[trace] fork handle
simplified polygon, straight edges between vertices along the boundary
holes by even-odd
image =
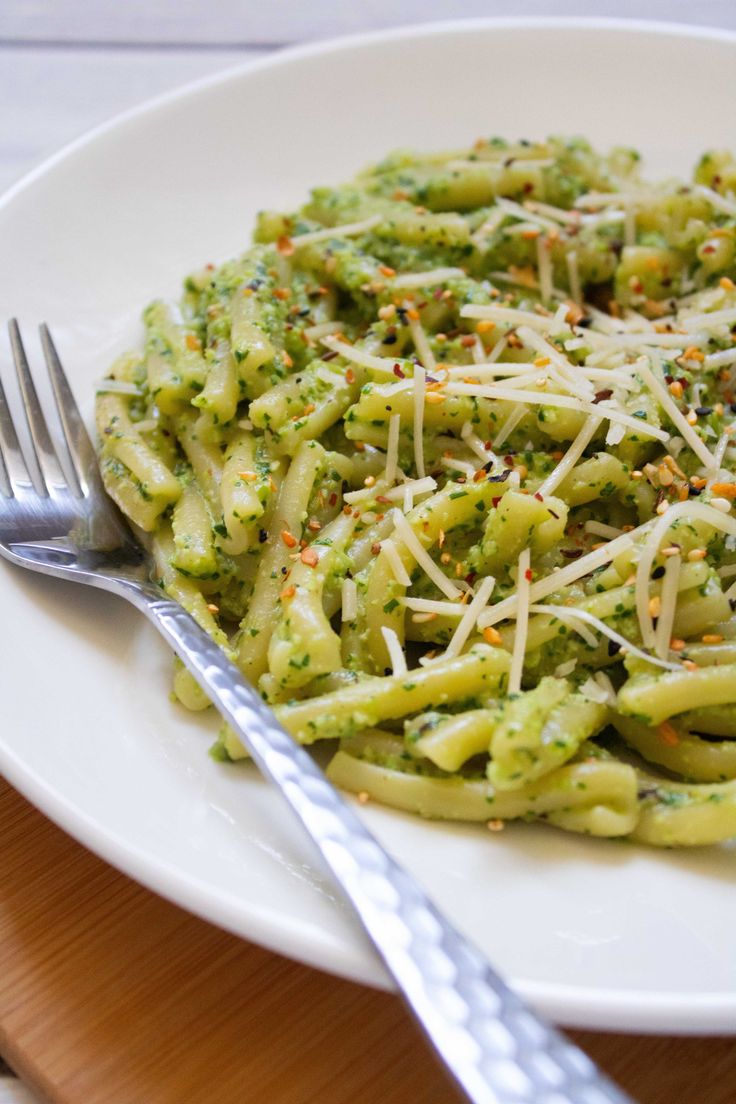
[[[124,583],[118,589],[151,619],[231,726],[239,734],[262,773],[276,785],[310,837],[350,903],[422,1027],[469,1099],[477,1104],[632,1104],[630,1099],[602,1075],[588,1057],[523,1003],[492,970],[480,952],[445,919],[412,877],[388,855],[302,747],[298,746],[235,666],[187,612],[152,586]]]

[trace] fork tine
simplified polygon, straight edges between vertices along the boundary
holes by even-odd
[[[58,461],[48,430],[45,417],[39,401],[22,341],[17,321],[13,318],[9,324],[10,341],[25,413],[31,440],[31,449],[41,477],[43,491],[66,489],[67,481]]]
[[[3,493],[10,496],[17,490],[23,487],[29,488],[33,486],[32,480],[24,459],[2,383],[0,378],[0,472],[3,484]]]
[[[47,325],[43,323],[39,328],[42,347],[65,442],[71,459],[70,467],[76,486],[73,490],[78,496],[89,490],[91,485],[99,483],[99,469],[95,450],[79,410],[63,366]]]

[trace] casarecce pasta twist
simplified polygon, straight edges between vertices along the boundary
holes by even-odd
[[[501,825],[508,819],[540,820],[573,831],[669,846],[716,842],[736,834],[736,399],[736,161],[722,153],[704,155],[691,183],[646,184],[630,149],[599,156],[581,139],[512,144],[493,138],[448,154],[396,153],[340,188],[318,187],[297,214],[260,213],[253,246],[238,258],[188,277],[179,307],[157,302],[146,308],[144,349],[121,358],[98,388],[97,415],[103,474],[109,492],[152,543],[160,582],[229,653],[300,742],[334,741],[331,777],[349,790],[423,815]],[[176,669],[175,693],[188,709],[208,704],[183,668]],[[224,730],[214,752],[225,760],[246,754],[233,734]]]

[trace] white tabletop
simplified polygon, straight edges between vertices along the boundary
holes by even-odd
[[[302,0],[207,0],[39,0],[1,0],[0,17],[0,192],[59,147],[111,116],[181,84],[244,62],[292,42],[449,17],[586,15],[655,19],[718,26],[736,30],[736,2],[729,0],[641,0],[457,0],[451,7],[443,0]],[[30,1095],[15,1079],[5,1076],[0,1060],[0,1104],[34,1104]],[[1,314],[9,315],[12,304],[2,304]]]

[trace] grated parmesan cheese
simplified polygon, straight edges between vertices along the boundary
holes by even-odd
[[[495,585],[495,579],[491,576],[486,576],[481,581],[474,596],[469,604],[464,607],[465,611],[444,653],[444,658],[458,657],[475,626],[478,617],[482,609],[487,605]]]
[[[382,217],[378,214],[361,221],[310,232],[291,238],[291,243],[295,249],[337,237],[345,237],[356,236],[367,232],[372,229],[382,221]]]
[[[398,452],[400,428],[400,413],[390,415],[389,422],[386,458],[385,477],[387,482],[391,484],[395,481],[398,469]]]
[[[571,297],[576,304],[582,304],[583,298],[582,287],[579,274],[578,259],[577,251],[573,250],[566,253],[566,261]]]
[[[693,517],[704,521],[716,529],[736,537],[736,520],[705,504],[691,501],[685,501],[670,506],[664,514],[656,519],[646,543],[642,549],[636,572],[635,595],[636,607],[642,639],[646,647],[654,646],[655,636],[652,617],[649,611],[649,582],[653,562],[665,537],[675,520],[681,517]],[[641,526],[631,533],[639,533],[645,527]]]
[[[501,399],[514,402],[562,407],[579,410],[598,416],[603,415],[607,420],[615,421],[634,429],[640,433],[664,441],[669,440],[669,433],[652,425],[645,420],[632,417],[609,405],[605,402],[594,404],[572,396],[553,393],[531,392],[496,386],[478,386],[457,382],[449,383],[446,389],[448,394],[470,395],[494,399]]]
[[[551,301],[553,294],[553,275],[551,255],[547,240],[544,236],[539,236],[536,241],[537,265],[540,290],[540,295],[542,302],[546,304]]]
[[[667,557],[660,595],[660,610],[655,631],[654,650],[661,659],[665,659],[669,653],[677,602],[678,588],[681,564],[681,556],[678,554]]]
[[[341,598],[342,606],[341,619],[343,623],[354,621],[356,619],[358,611],[357,598],[357,587],[355,581],[350,578],[344,578],[341,589]]]
[[[530,549],[526,548],[520,553],[518,561],[516,598],[517,602],[516,615],[516,628],[512,653],[512,659],[509,673],[508,694],[518,693],[521,689],[521,680],[526,649],[530,603],[530,582],[528,577],[530,570]]]
[[[384,552],[390,564],[396,582],[403,586],[408,587],[411,585],[411,578],[405,568],[395,544],[390,538],[381,541],[381,551]]]
[[[606,524],[593,520],[587,520],[584,525],[584,531],[589,534],[602,537],[606,539],[614,539],[622,534],[622,530]]]
[[[409,316],[407,319],[409,328],[416,352],[424,368],[431,372],[436,368],[436,361],[429,345],[428,339],[425,331],[419,320]],[[411,308],[411,304],[406,303],[407,310]]]
[[[450,599],[458,599],[463,592],[450,581],[432,559],[417,537],[406,518],[398,509],[394,508],[392,512],[397,539],[401,541],[414,558],[417,564],[446,596]]]
[[[407,673],[407,667],[405,654],[396,632],[392,628],[385,626],[381,626],[381,632],[388,652],[393,674],[400,676]]]
[[[639,357],[636,362],[636,369],[650,391],[692,450],[708,470],[716,467],[715,458],[679,409],[661,381],[654,374],[647,357]]]
[[[537,492],[543,496],[550,494],[554,491],[573,468],[596,433],[602,423],[602,418],[590,415],[562,458],[552,472],[547,476],[539,487]]]
[[[414,416],[413,430],[414,438],[414,455],[417,474],[421,478],[425,476],[424,450],[423,443],[423,432],[424,410],[426,390],[426,373],[424,367],[417,365],[414,372],[413,410]]]
[[[131,382],[114,379],[101,379],[95,384],[95,394],[113,393],[135,397],[141,396],[142,392],[136,385]]]
[[[395,358],[379,357],[365,352],[336,337],[328,335],[320,339],[321,344],[352,362],[361,366],[385,373],[391,377],[395,377],[394,369],[397,363],[404,369],[411,369],[413,366],[412,362]]]
[[[424,288],[443,283],[451,279],[465,277],[466,273],[463,269],[454,267],[441,267],[424,272],[404,273],[392,279],[392,287],[396,289]]]
[[[682,670],[681,665],[661,659],[642,650],[611,628],[604,622],[587,611],[570,607],[551,604],[535,604],[530,607],[532,612],[547,613],[562,621],[566,615],[569,619],[573,617],[594,627],[602,634],[617,643],[628,652],[646,661],[669,670]]]
[[[650,520],[628,533],[621,536],[532,584],[530,596],[534,602],[564,588],[612,560],[622,552],[633,547],[635,537],[643,535],[654,527],[654,520]],[[512,594],[487,610],[479,618],[479,627],[484,628],[515,615],[518,603],[518,594]]]

